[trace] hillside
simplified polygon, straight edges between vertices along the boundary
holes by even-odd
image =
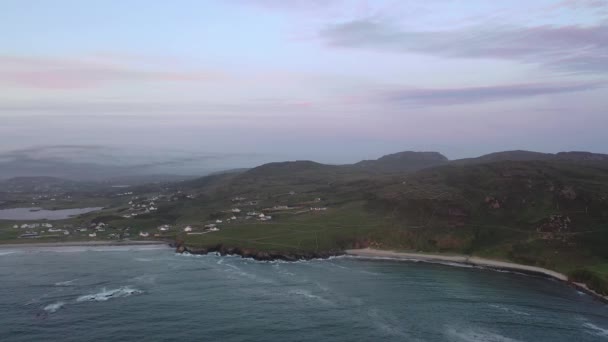
[[[448,158],[437,152],[420,152],[406,151],[387,155],[375,160],[365,160],[354,164],[354,168],[359,168],[376,173],[393,173],[415,171],[430,167],[446,164],[448,162]]]
[[[101,212],[88,214],[64,221],[71,225],[88,225],[92,222],[105,222],[109,228],[99,236],[112,233],[122,237],[131,229],[136,232],[145,231],[156,234],[157,238],[174,239],[193,248],[238,248],[270,253],[301,253],[322,252],[335,253],[345,249],[367,246],[399,250],[466,254],[505,260],[557,270],[592,285],[598,291],[608,293],[608,165],[604,155],[574,152],[551,155],[522,151],[510,151],[483,156],[475,161],[449,161],[438,153],[404,152],[350,165],[330,165],[307,161],[270,163],[251,169],[218,174],[182,182],[132,187],[128,196],[120,189],[107,194],[109,206]],[[3,236],[16,238],[16,231],[8,229]],[[219,231],[207,231],[209,224],[217,224]],[[168,224],[168,230],[159,234],[157,227]],[[188,225],[192,232],[183,232]]]
[[[573,151],[567,152],[560,152],[555,154],[521,150],[515,150],[511,151],[504,151],[492,153],[473,158],[457,159],[449,163],[458,165],[488,163],[504,161],[556,161],[586,163],[594,163],[599,164],[608,163],[608,155],[588,152]]]
[[[353,174],[340,178],[335,167],[307,164],[302,169],[292,170],[296,164],[282,165],[270,173],[281,181],[261,192],[259,208],[277,205],[297,206],[302,202],[316,198],[323,199],[318,205],[327,206],[327,212],[294,214],[290,212],[276,213],[272,223],[251,222],[231,225],[211,237],[186,239],[195,244],[241,246],[263,250],[299,249],[328,250],[368,246],[405,250],[472,254],[554,269],[565,273],[589,275],[608,281],[608,202],[608,168],[560,160],[503,161],[462,165],[451,163],[414,172],[367,175]],[[225,198],[237,195],[243,180],[238,178],[219,196]],[[288,189],[306,188],[306,192],[287,195]],[[284,175],[277,170],[289,170]],[[245,179],[253,180],[244,172]]]

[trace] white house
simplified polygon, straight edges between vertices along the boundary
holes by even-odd
[[[147,232],[141,232],[140,230],[139,235],[141,237],[149,237],[149,233]]]
[[[193,228],[190,226],[188,226],[184,228],[184,232],[192,232]]]
[[[97,236],[95,232],[88,234],[89,237],[96,237]]]
[[[217,218],[216,223],[220,224],[218,223],[223,223],[223,221],[219,219],[218,220]]]

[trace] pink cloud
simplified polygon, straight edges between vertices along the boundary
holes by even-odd
[[[183,71],[171,71],[142,68],[126,64],[102,62],[82,59],[37,58],[31,57],[0,56],[0,83],[21,87],[49,89],[72,89],[96,87],[108,83],[133,81],[138,82],[191,82],[212,80],[222,76],[217,72]]]
[[[608,7],[608,2],[605,0],[562,0],[561,2],[556,5],[559,7],[582,8],[601,8]]]

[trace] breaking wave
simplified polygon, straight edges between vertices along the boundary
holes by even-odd
[[[446,330],[446,334],[450,341],[475,342],[519,342],[519,340],[514,339],[504,336],[488,331],[480,329],[472,329],[462,330],[451,328]]]
[[[301,296],[305,298],[318,301],[325,304],[333,304],[332,302],[320,296],[312,294],[310,291],[302,289],[295,289],[297,290],[293,290],[289,291],[289,294],[300,296]]]
[[[602,328],[596,325],[589,322],[587,322],[582,325],[587,328],[588,328],[589,331],[595,335],[599,336],[608,337],[608,329],[604,328]]]
[[[54,303],[47,305],[43,308],[43,310],[49,313],[54,313],[65,305],[65,302],[59,301],[61,302]]]
[[[64,281],[62,282],[58,282],[53,285],[58,286],[72,286],[77,279],[73,279],[73,280]]]
[[[525,316],[530,316],[530,314],[529,313],[513,309],[501,305],[495,304],[490,304],[489,306],[503,311],[509,313]]]
[[[76,299],[77,302],[98,301],[106,301],[114,298],[129,297],[127,296],[142,294],[143,291],[134,288],[128,287],[122,287],[115,289],[108,290],[104,289],[98,293],[86,295],[81,296]]]

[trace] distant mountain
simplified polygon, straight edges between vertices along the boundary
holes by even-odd
[[[76,162],[67,160],[53,159],[36,159],[24,157],[17,158],[8,158],[4,159],[0,158],[0,180],[21,177],[36,178],[40,178],[48,177],[74,181],[103,181],[119,183],[125,183],[129,185],[163,181],[176,181],[192,178],[192,176],[165,174],[156,174],[148,168],[143,166],[125,166],[102,164],[86,162]]]
[[[430,167],[442,165],[448,163],[448,158],[437,152],[420,152],[406,151],[387,155],[375,160],[368,160],[360,161],[352,166],[379,173],[385,173],[414,171]]]
[[[331,170],[336,168],[335,166],[309,161],[289,161],[285,162],[277,162],[269,163],[250,169],[243,174],[249,177],[264,176],[262,177],[271,176],[280,176],[309,171],[316,171]]]
[[[101,189],[102,187],[101,183],[76,181],[53,177],[41,176],[43,177],[16,177],[4,180],[0,180],[0,192],[26,192],[50,193],[57,192],[76,192],[96,190]]]
[[[608,162],[608,154],[601,154],[588,152],[574,151],[569,152],[560,152],[555,155],[555,158],[558,160],[577,161],[592,162]]]
[[[519,150],[515,150],[511,151],[505,151],[492,153],[473,158],[469,158],[454,160],[451,162],[454,164],[472,164],[485,163],[505,161],[521,161],[544,160],[550,160],[555,158],[555,155],[548,153],[544,153],[531,151]]]
[[[576,162],[582,162],[601,163],[608,162],[608,155],[588,152],[580,152],[576,151],[570,152],[560,152],[556,154],[521,150],[516,150],[512,151],[505,151],[492,153],[473,158],[460,159],[452,161],[451,164],[461,165],[462,164],[476,164],[509,161],[553,161]]]

